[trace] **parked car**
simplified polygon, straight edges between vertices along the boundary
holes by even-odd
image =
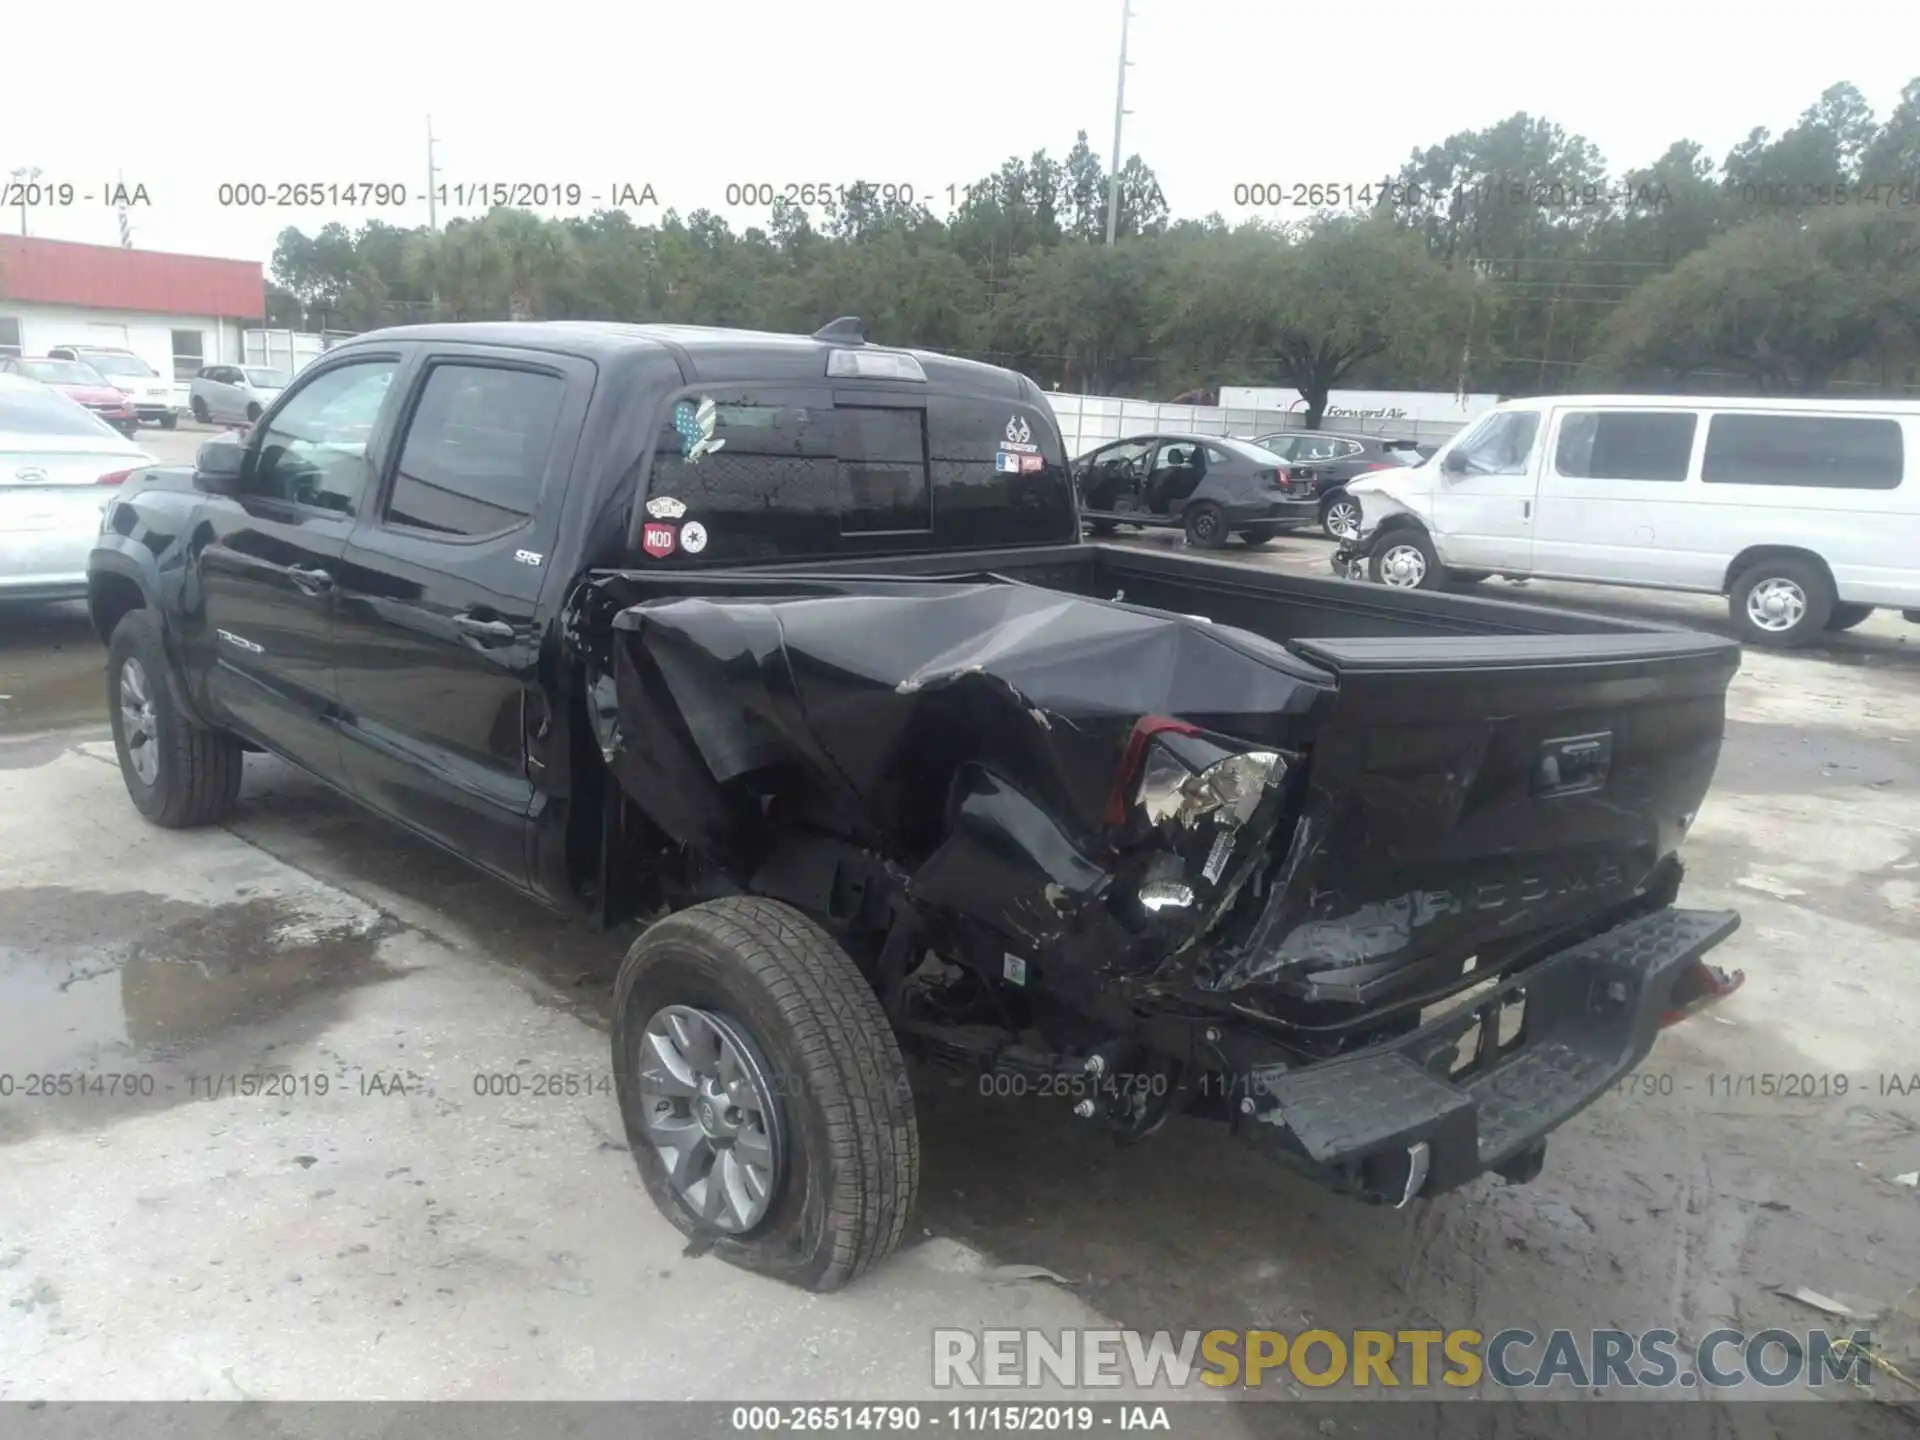
[[[1500,575],[1725,594],[1735,633],[1751,643],[1789,648],[1864,622],[1876,608],[1920,611],[1920,405],[1912,402],[1599,395],[1504,402],[1442,448],[1435,460],[1416,469],[1370,474],[1349,487],[1364,509],[1362,534],[1335,553],[1335,572],[1413,589]]]
[[[83,362],[105,377],[131,399],[141,422],[156,423],[166,429],[176,429],[183,404],[182,387],[164,378],[136,353],[124,348],[76,344],[49,347],[49,357]]]
[[[202,423],[254,423],[288,384],[286,373],[268,367],[216,365],[202,368],[190,385],[189,405],[194,418]]]
[[[84,362],[46,357],[0,357],[0,374],[13,374],[37,381],[61,393],[125,435],[132,436],[139,428],[138,412],[125,394]]]
[[[1110,536],[1120,525],[1184,529],[1189,544],[1210,550],[1224,547],[1233,534],[1249,545],[1263,545],[1282,532],[1315,522],[1312,474],[1290,468],[1279,455],[1245,440],[1185,434],[1153,434],[1122,439],[1083,455],[1073,466],[1074,485],[1091,533]]]
[[[1336,540],[1349,540],[1358,534],[1360,508],[1347,492],[1347,485],[1362,474],[1420,465],[1437,448],[1411,440],[1318,431],[1284,431],[1257,437],[1252,442],[1284,457],[1291,465],[1309,467],[1315,475],[1319,523],[1325,534]]]
[[[0,601],[70,599],[87,595],[87,559],[101,528],[104,504],[132,471],[153,463],[153,457],[83,407],[40,382],[11,373],[0,374]]]
[[[890,1252],[907,1231],[919,1174],[918,1122],[902,1048],[1057,1101],[1061,1119],[1141,1140],[1176,1112],[1200,1115],[1338,1189],[1399,1206],[1493,1171],[1519,1183],[1540,1171],[1547,1136],[1643,1060],[1661,1028],[1738,985],[1701,958],[1739,924],[1735,912],[1678,909],[1681,840],[1710,787],[1740,647],[1718,636],[1459,596],[1376,590],[1190,555],[1085,543],[1059,427],[1040,388],[1015,372],[925,352],[876,348],[846,319],[808,337],[668,326],[481,323],[400,328],[353,337],[311,365],[248,436],[210,439],[195,466],[149,471],[112,506],[88,566],[117,758],[133,806],[164,828],[216,822],[236,804],[246,752],[268,750],[553,906],[607,926],[643,923],[614,984],[610,1083],[643,1184],[672,1224],[720,1257],[813,1289],[835,1289]]]

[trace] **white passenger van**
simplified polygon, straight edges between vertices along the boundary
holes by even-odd
[[[1751,643],[1789,647],[1861,623],[1879,606],[1920,617],[1920,402],[1607,395],[1505,401],[1462,431],[1419,467],[1367,475],[1347,487],[1363,508],[1360,537],[1335,554],[1337,574],[1423,589],[1492,574],[1725,594],[1736,633]]]

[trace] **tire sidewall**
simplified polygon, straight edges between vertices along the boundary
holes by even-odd
[[[709,1243],[718,1257],[808,1288],[825,1272],[834,1247],[824,1239],[831,1199],[831,1181],[820,1162],[831,1154],[831,1138],[820,1100],[825,1076],[802,1061],[788,1022],[750,969],[724,955],[704,935],[667,918],[640,939],[649,954],[617,1008],[614,1024],[615,1073],[627,1138],[643,1183],[657,1208],[685,1235]],[[670,1003],[715,1011],[745,1031],[764,1056],[785,1132],[785,1169],[773,1206],[755,1229],[736,1236],[707,1227],[688,1207],[667,1176],[666,1163],[640,1124],[636,1083],[647,1021]]]
[[[1729,596],[1730,621],[1737,635],[1743,642],[1770,648],[1795,648],[1810,643],[1825,633],[1827,622],[1836,602],[1834,587],[1820,568],[1807,562],[1789,559],[1765,562],[1752,566],[1738,577]],[[1807,597],[1807,607],[1799,623],[1790,630],[1779,632],[1765,630],[1753,623],[1747,613],[1747,600],[1754,588],[1771,579],[1786,579],[1798,586]]]
[[[166,813],[180,780],[174,760],[181,718],[174,703],[164,649],[149,611],[140,610],[129,613],[116,627],[110,643],[107,688],[110,723],[119,769],[135,809],[150,820],[158,820]],[[156,776],[151,786],[141,780],[131,763],[120,702],[123,667],[127,658],[137,659],[144,671],[154,711],[155,734],[152,742],[158,757]]]

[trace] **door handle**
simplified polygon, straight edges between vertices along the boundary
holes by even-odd
[[[307,569],[299,567],[288,567],[287,573],[301,589],[309,594],[317,595],[332,590],[335,581],[330,573],[323,569]]]
[[[511,624],[503,620],[487,620],[468,614],[461,614],[454,617],[452,622],[456,630],[466,637],[482,645],[493,646],[509,644],[516,638],[516,631]]]

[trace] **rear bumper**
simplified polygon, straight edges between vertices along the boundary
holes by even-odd
[[[1298,1068],[1256,1065],[1244,1081],[1239,1128],[1248,1138],[1339,1186],[1391,1204],[1444,1193],[1492,1170],[1529,1179],[1546,1136],[1642,1063],[1663,1025],[1738,986],[1741,977],[1723,975],[1700,958],[1739,928],[1738,913],[1665,908],[1547,957],[1502,981],[1467,1007],[1359,1054]],[[1501,1015],[1523,1001],[1519,1033],[1500,1046]]]

